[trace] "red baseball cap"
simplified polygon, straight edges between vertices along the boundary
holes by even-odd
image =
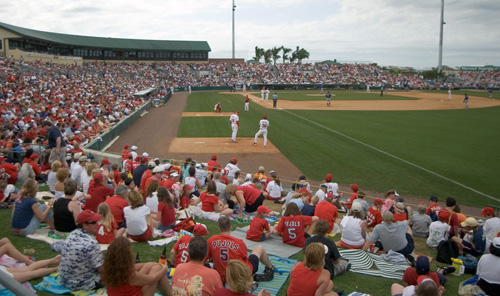
[[[196,224],[193,230],[193,234],[197,236],[204,236],[209,234],[209,232],[206,227],[202,224]]]
[[[265,213],[269,213],[273,211],[271,210],[265,206],[263,205],[262,205],[257,208],[257,212],[261,214]]]
[[[332,175],[331,174],[327,174],[325,178],[326,181],[332,181]]]
[[[233,158],[230,160],[234,162],[237,163],[237,159],[236,158]]]
[[[195,187],[189,185],[184,185],[183,190],[191,190]]]
[[[264,117],[262,118],[267,119],[267,116],[265,115],[262,116]]]
[[[96,173],[93,178],[95,180],[103,181],[103,175],[100,173]]]
[[[129,147],[128,143],[127,145],[126,143],[124,146],[124,149],[128,149]]]
[[[211,157],[212,160],[216,160],[217,158],[216,154],[213,154]]]
[[[96,222],[100,221],[101,217],[101,215],[97,214],[90,210],[85,210],[81,212],[80,212],[77,217],[77,223],[79,224],[83,224],[90,221]]]
[[[104,164],[111,164],[109,160],[106,158],[104,158],[103,160],[102,158],[101,165]]]
[[[142,157],[141,159],[141,163],[147,163],[149,161],[147,157]]]
[[[493,215],[495,213],[493,208],[491,207],[485,207],[480,213],[480,215]]]
[[[135,161],[140,161],[141,160],[141,156],[139,155],[137,155],[135,159]]]
[[[36,159],[41,158],[40,155],[39,155],[35,153],[33,153],[30,157],[31,160],[35,160]]]
[[[380,198],[376,198],[374,201],[374,205],[383,205],[384,203],[385,202],[381,199]]]
[[[355,192],[357,192],[359,190],[359,186],[356,184],[350,184],[350,188]]]
[[[439,219],[444,221],[449,219],[450,215],[450,212],[445,210],[441,210],[438,215]]]

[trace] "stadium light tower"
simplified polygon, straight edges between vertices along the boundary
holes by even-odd
[[[437,68],[438,73],[440,73],[442,69],[442,60],[443,42],[443,25],[445,24],[444,19],[444,0],[441,0],[441,10],[440,29],[440,34],[439,47],[439,51],[438,70]]]
[[[235,8],[236,8],[235,4],[235,0],[233,0],[232,3],[232,59],[235,59]]]

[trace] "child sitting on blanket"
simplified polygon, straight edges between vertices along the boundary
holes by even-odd
[[[192,186],[188,185],[184,185],[184,186],[181,193],[182,193],[179,203],[178,209],[181,210],[189,207],[190,203],[190,193],[193,188]]]
[[[108,204],[104,203],[100,203],[98,207],[98,212],[101,216],[101,220],[99,221],[97,230],[96,235],[96,240],[101,244],[108,244],[112,242],[115,239],[113,238],[122,236],[126,229],[124,228],[117,230],[118,226],[112,214]]]
[[[263,241],[270,238],[270,228],[269,224],[265,218],[269,216],[272,211],[265,206],[262,205],[257,208],[257,215],[253,218],[251,222],[248,230],[246,234],[246,239],[258,242]]]

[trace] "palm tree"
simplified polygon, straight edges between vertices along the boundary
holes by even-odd
[[[281,46],[281,50],[283,54],[282,59],[283,57],[283,63],[285,63],[285,61],[289,59],[289,56],[287,54],[293,50],[290,48],[286,48],[283,46]]]
[[[255,46],[255,57],[251,58],[253,59],[257,62],[260,62],[261,57],[263,57],[264,53],[264,49],[262,48],[257,47],[259,46]]]
[[[263,55],[264,59],[264,63],[271,63],[272,53],[271,49],[267,49],[264,53]]]
[[[301,47],[297,46],[295,51],[293,52],[292,57],[295,55],[295,57],[298,61],[299,64],[301,64],[302,60],[305,59],[309,58],[309,52],[304,49],[305,48],[299,48]]]
[[[280,50],[281,52],[281,47],[273,47],[271,50],[272,58],[274,62],[274,65],[276,65],[276,61],[280,58],[282,57],[279,54]]]

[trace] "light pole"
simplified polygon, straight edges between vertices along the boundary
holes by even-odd
[[[439,48],[439,52],[438,69],[438,74],[441,72],[442,68],[442,60],[443,42],[443,25],[445,24],[444,19],[444,0],[441,0],[441,10],[440,29],[440,33]]]
[[[232,59],[235,59],[235,10],[236,6],[235,5],[234,0],[232,2]]]

